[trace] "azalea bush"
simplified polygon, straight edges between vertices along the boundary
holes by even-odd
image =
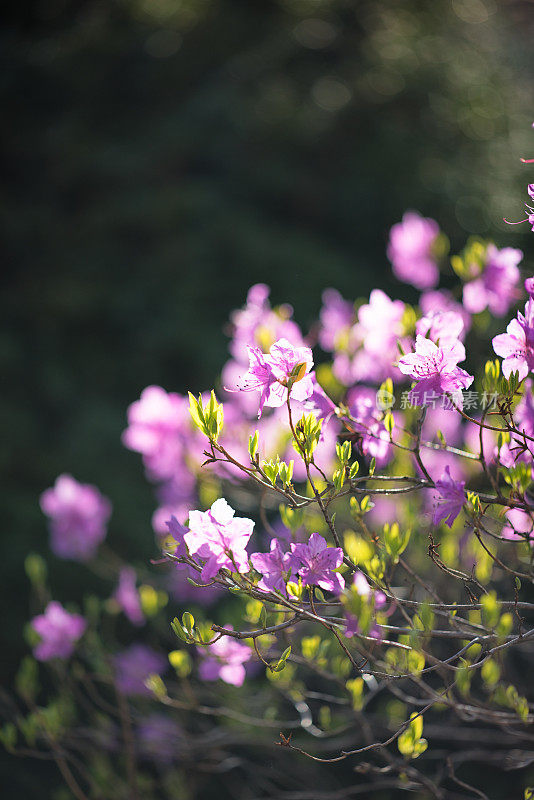
[[[29,553],[25,567],[34,592],[34,611],[25,634],[32,651],[21,664],[0,735],[9,753],[55,760],[66,784],[57,798],[200,797],[215,773],[233,797],[317,797],[324,775],[336,791],[324,797],[391,796],[410,789],[422,797],[494,797],[483,770],[513,775],[514,796],[528,795],[534,713],[530,688],[534,634],[532,585],[534,409],[534,280],[524,267],[522,251],[473,237],[454,255],[437,222],[410,211],[391,229],[387,253],[396,279],[420,290],[417,306],[390,297],[378,288],[354,303],[331,288],[324,292],[318,321],[304,335],[287,304],[272,308],[266,284],[251,287],[244,307],[230,314],[230,356],[212,390],[186,396],[150,385],[130,407],[122,444],[141,455],[146,476],[154,487],[154,557],[149,563],[130,565],[105,542],[113,507],[97,488],[64,474],[40,498],[49,526],[51,551],[60,558],[84,563],[94,574],[95,590],[79,609],[57,602],[42,558]],[[274,773],[265,767],[265,751],[278,765]],[[534,211],[527,205],[526,221],[534,226]]]

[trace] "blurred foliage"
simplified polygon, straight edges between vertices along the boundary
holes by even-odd
[[[0,363],[5,386],[0,399],[5,434],[1,457],[3,491],[2,584],[9,620],[3,631],[2,679],[10,678],[25,649],[21,632],[26,617],[24,559],[29,550],[47,551],[47,537],[37,498],[62,470],[99,486],[115,503],[111,539],[128,557],[146,560],[153,551],[150,521],[153,502],[136,457],[120,446],[126,406],[151,382],[180,391],[206,389],[225,360],[226,342],[220,331],[231,309],[242,304],[247,287],[260,279],[272,285],[274,302],[291,301],[303,326],[317,314],[322,289],[332,285],[349,297],[365,295],[377,283],[396,292],[384,253],[387,230],[409,206],[438,219],[458,252],[471,232],[497,237],[500,243],[526,245],[527,237],[502,225],[502,216],[519,218],[527,178],[517,156],[532,154],[530,92],[533,68],[530,52],[534,22],[528,2],[498,0],[381,0],[283,0],[250,4],[236,0],[36,0],[23,4],[10,3],[2,34],[3,66],[0,78],[3,99],[1,219],[4,254]],[[52,581],[59,599],[82,596],[88,584],[84,568],[52,560]],[[32,776],[20,772],[17,789],[32,798]]]

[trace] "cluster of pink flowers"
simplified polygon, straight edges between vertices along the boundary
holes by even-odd
[[[210,581],[223,569],[243,574],[250,572],[249,557],[246,549],[254,528],[254,522],[246,518],[238,518],[225,499],[220,498],[205,512],[194,510],[189,515],[188,528],[184,528],[174,521],[169,521],[169,531],[176,537],[181,537],[174,555],[188,555],[200,560],[202,569],[200,577],[202,581]],[[301,576],[303,585],[318,586],[328,591],[339,592],[344,588],[343,576],[334,571],[342,565],[343,555],[341,548],[329,548],[324,538],[317,533],[312,533],[307,544],[292,542],[289,551],[285,552],[280,539],[272,538],[269,553],[254,552],[250,556],[250,561],[255,570],[262,575],[257,587],[264,592],[277,591],[287,596],[286,582],[292,572]]]
[[[312,533],[307,544],[299,543],[291,545],[291,559],[293,567],[302,580],[303,585],[312,586],[318,586],[325,590],[335,593],[342,591],[345,585],[343,576],[334,571],[343,564],[343,549],[335,547],[329,547],[325,539],[319,533]]]
[[[403,217],[402,222],[396,224],[391,228],[387,253],[388,257],[392,264],[394,274],[400,280],[411,284],[421,290],[434,288],[439,283],[439,271],[435,251],[435,246],[440,233],[439,226],[433,219],[425,218],[414,212],[406,212]]]
[[[233,335],[229,351],[238,364],[245,364],[248,358],[247,351],[248,346],[257,346],[264,350],[268,350],[273,343],[282,338],[289,340],[296,346],[300,346],[304,343],[299,326],[292,318],[293,310],[291,306],[286,304],[276,309],[272,308],[269,302],[270,288],[264,284],[256,284],[250,288],[244,308],[236,311],[231,316],[231,322]]]
[[[262,577],[258,584],[259,589],[266,592],[278,592],[287,597],[287,582],[291,572],[292,564],[291,553],[285,552],[279,539],[273,538],[271,540],[269,553],[253,553],[250,558],[252,564],[254,568]]]
[[[172,513],[184,519],[191,504],[196,499],[196,482],[194,467],[201,463],[203,443],[197,431],[192,427],[187,398],[174,392],[169,393],[159,386],[149,386],[141,394],[140,399],[131,404],[128,410],[128,426],[123,435],[123,443],[130,449],[142,454],[148,479],[158,485],[158,495],[161,506],[154,516],[153,522],[156,533],[165,533],[165,522]]]
[[[224,636],[213,643],[209,648],[199,647],[198,652],[201,659],[199,670],[200,677],[204,680],[212,681],[220,679],[227,683],[238,687],[243,684],[246,676],[245,664],[252,658],[252,650],[245,644],[229,636]],[[227,626],[227,630],[233,630],[232,626]]]
[[[336,445],[341,430],[349,437],[361,462],[386,469],[396,457],[391,428],[411,423],[410,416],[396,410],[386,423],[385,410],[377,401],[377,386],[390,379],[405,387],[411,405],[427,409],[420,415],[422,440],[430,446],[419,457],[412,474],[424,476],[427,495],[420,505],[432,524],[452,527],[464,507],[472,466],[455,457],[454,447],[477,448],[479,436],[491,467],[511,468],[520,460],[532,464],[530,448],[514,452],[515,442],[496,442],[495,431],[479,429],[474,419],[449,412],[467,408],[467,393],[475,377],[458,365],[466,360],[465,342],[474,315],[486,311],[502,317],[519,298],[521,250],[485,245],[483,264],[466,265],[461,304],[449,290],[439,289],[439,224],[412,211],[391,228],[387,253],[396,277],[421,291],[419,304],[413,308],[375,288],[367,300],[354,305],[332,289],[324,291],[319,326],[304,337],[288,306],[271,307],[268,287],[261,283],[250,288],[245,306],[231,315],[230,359],[223,370],[225,426],[219,442],[233,457],[233,465],[208,457],[215,479],[235,486],[237,480],[246,480],[249,463],[248,436],[257,425],[262,457],[295,460],[293,482],[306,482],[310,465],[293,446],[286,405],[294,416],[308,411],[324,423],[311,465],[321,481],[339,467]],[[159,505],[152,526],[173,556],[171,581],[177,582],[174,596],[183,599],[190,591],[197,602],[208,587],[194,587],[187,579],[210,585],[212,600],[230,574],[265,594],[294,597],[292,585],[319,588],[338,597],[345,607],[345,635],[349,638],[362,632],[362,620],[353,609],[365,609],[365,635],[381,638],[374,614],[386,607],[386,594],[371,587],[363,572],[357,571],[346,588],[343,549],[331,546],[319,532],[280,534],[275,522],[268,551],[249,552],[251,541],[262,538],[252,519],[240,517],[222,496],[207,510],[198,510],[207,439],[192,423],[187,397],[150,385],[128,409],[128,425],[122,436],[125,446],[141,455],[148,479],[155,484]],[[50,521],[51,548],[58,556],[85,562],[93,557],[106,535],[112,505],[95,487],[79,483],[66,474],[41,495],[41,508]],[[524,308],[492,342],[506,378],[516,372],[522,381],[534,370],[534,280],[524,282],[529,297]],[[34,618],[32,628],[41,638],[34,651],[37,659],[68,658],[86,629],[85,619],[50,601],[44,613]],[[248,645],[228,634],[234,630],[230,626],[210,647],[198,647],[199,675],[209,681],[220,679],[235,686],[242,686],[253,652]],[[147,694],[146,680],[149,674],[163,674],[168,665],[160,653],[136,643],[113,658],[116,686],[125,694]],[[141,626],[146,623],[137,586],[136,569],[123,565],[112,597],[132,625]],[[516,540],[534,538],[531,514],[519,509],[507,510],[501,538]],[[514,416],[526,436],[534,436],[533,380],[527,380]],[[335,403],[317,380],[311,346],[317,344],[332,355],[331,381]],[[399,510],[393,502],[378,496],[370,520],[383,522]],[[148,727],[145,739],[156,738]]]
[[[470,314],[480,313],[487,308],[493,314],[497,316],[503,316],[519,297],[518,287],[520,279],[520,274],[518,266],[523,257],[523,253],[519,249],[507,248],[499,250],[491,243],[486,249],[486,259],[482,274],[464,285],[463,294],[463,305]]]
[[[111,515],[111,503],[93,486],[79,483],[69,475],[61,475],[57,479],[54,487],[46,490],[41,496],[40,502],[42,511],[50,519],[51,549],[59,557],[83,562],[93,558],[100,544],[106,537],[108,521]]]
[[[291,574],[300,576],[303,586],[318,586],[327,591],[338,593],[344,588],[344,578],[335,570],[343,564],[343,552],[341,548],[329,547],[325,539],[317,533],[312,533],[307,544],[300,542],[290,544],[290,551],[284,552],[280,539],[272,538],[269,553],[252,553],[251,558],[252,565],[263,576],[257,586],[264,591],[277,591],[287,597],[287,588],[286,584]]]
[[[534,368],[534,294],[531,278],[524,283],[529,293],[529,298],[525,306],[524,314],[518,312],[516,319],[511,320],[507,327],[507,332],[493,338],[493,346],[495,353],[503,358],[502,366],[503,374],[509,378],[513,371],[518,373],[520,380],[524,379]]]
[[[401,300],[392,300],[383,290],[375,289],[370,293],[369,302],[359,307],[357,322],[351,330],[348,348],[335,354],[333,365],[334,374],[346,387],[360,381],[380,382],[389,377],[398,377],[398,372],[394,367],[397,353],[398,341],[406,342],[404,321],[406,305]]]
[[[85,631],[87,624],[81,615],[68,613],[59,602],[51,601],[47,606],[44,613],[33,618],[31,626],[40,639],[33,652],[36,658],[41,661],[47,661],[54,658],[65,659],[69,658],[73,651],[77,642]]]
[[[383,467],[393,458],[393,448],[390,442],[390,436],[384,424],[382,409],[378,408],[376,402],[376,392],[369,387],[357,386],[349,390],[347,394],[347,403],[351,416],[351,429],[359,435],[359,445],[362,453],[370,459],[375,458],[378,467]],[[399,420],[401,415],[397,415]]]
[[[272,309],[269,300],[270,289],[264,284],[256,284],[249,289],[245,306],[241,309],[233,312],[230,319],[232,337],[229,348],[232,357],[222,369],[222,382],[224,386],[233,387],[237,386],[250,363],[249,348],[258,348],[262,353],[267,352],[273,344],[281,339],[287,340],[295,347],[305,346],[304,338],[299,326],[292,318],[293,308],[287,304]],[[252,418],[257,415],[258,408],[255,396],[240,392],[230,396],[229,400],[237,405],[241,413]]]

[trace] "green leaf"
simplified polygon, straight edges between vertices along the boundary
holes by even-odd
[[[202,410],[201,397],[198,401],[191,392],[188,392],[189,400],[189,406],[190,414],[195,425],[203,431],[205,427],[205,423],[204,416]]]
[[[359,464],[357,461],[353,462],[349,470],[349,477],[352,481],[356,477],[359,471]]]
[[[184,629],[190,634],[192,633],[195,624],[195,620],[193,616],[190,612],[187,611],[182,614],[182,624]]]
[[[291,653],[291,646],[288,646],[283,652],[280,658],[280,661],[286,661]]]
[[[177,617],[175,617],[171,623],[171,627],[173,631],[180,639],[184,641],[189,641]]]
[[[159,675],[154,673],[149,675],[145,681],[145,686],[159,699],[166,697],[167,693],[166,687],[162,679]]]
[[[249,455],[252,461],[255,461],[256,456],[258,451],[259,437],[259,433],[257,429],[254,434],[250,435],[248,449]]]
[[[428,745],[427,740],[422,738],[423,726],[423,719],[421,714],[417,715],[415,712],[411,714],[409,726],[398,738],[398,750],[408,759],[413,759],[418,757],[427,749]]]
[[[315,587],[314,592],[315,595],[318,600],[323,603],[325,602],[325,597],[322,591],[319,587]]]

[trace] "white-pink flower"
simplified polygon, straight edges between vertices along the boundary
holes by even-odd
[[[249,360],[249,368],[243,377],[236,390],[245,391],[260,391],[260,396],[258,418],[261,415],[264,405],[275,408],[283,405],[287,401],[288,391],[293,400],[303,401],[312,396],[314,390],[313,381],[309,374],[313,366],[313,355],[311,349],[305,346],[295,347],[286,339],[281,339],[272,345],[268,354],[263,353],[259,348],[248,346]]]
[[[410,393],[411,404],[423,406],[430,405],[439,397],[445,394],[450,393],[457,404],[462,405],[461,389],[467,389],[472,383],[475,378],[456,365],[465,358],[465,349],[459,341],[443,346],[439,346],[419,334],[416,339],[415,352],[406,355],[399,359],[399,368],[402,373],[410,376],[418,381]]]
[[[508,324],[506,333],[500,334],[494,337],[492,342],[495,353],[503,358],[502,369],[504,376],[508,379],[512,372],[518,372],[520,380],[526,378],[530,371],[534,370],[534,299],[531,295],[525,306],[525,315],[520,313]]]
[[[203,680],[214,681],[220,679],[229,684],[239,687],[243,685],[246,675],[246,670],[244,664],[252,658],[252,650],[245,644],[230,636],[224,636],[207,647],[199,647],[198,650],[201,660],[199,671],[200,676]],[[233,630],[232,626],[226,626],[226,630]]]
[[[226,568],[230,571],[244,573],[249,571],[248,555],[245,549],[252,534],[255,523],[251,519],[234,517],[235,512],[223,497],[213,503],[210,510],[204,512],[197,510],[191,511],[189,515],[189,530],[183,537],[190,555],[196,555],[205,561],[201,576],[202,581],[210,581],[221,568]]]

